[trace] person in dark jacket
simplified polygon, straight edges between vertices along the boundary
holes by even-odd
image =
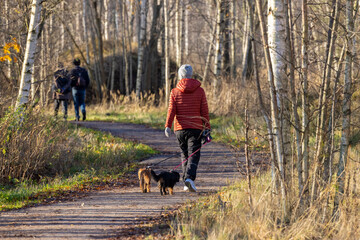
[[[192,78],[193,72],[192,67],[186,63],[179,68],[178,73],[180,80],[175,88],[171,91],[167,116],[165,127],[165,135],[169,137],[174,119],[174,131],[181,149],[181,157],[183,162],[182,166],[183,174],[183,180],[185,185],[184,190],[188,190],[192,192],[196,192],[196,188],[194,183],[197,169],[200,158],[200,151],[203,131],[210,130],[209,114],[207,101],[205,93],[199,81]],[[187,161],[184,160],[191,156]]]
[[[90,82],[89,76],[87,70],[84,68],[80,67],[80,59],[76,57],[73,61],[74,67],[71,71],[70,74],[71,83],[73,99],[74,100],[75,116],[75,121],[79,121],[80,119],[79,106],[82,114],[82,121],[86,120],[85,98],[86,94],[86,90]]]
[[[71,98],[71,82],[69,77],[68,72],[64,67],[62,63],[59,63],[57,69],[54,73],[54,74],[53,97],[55,101],[54,104],[54,112],[55,118],[58,114],[58,112],[60,105],[61,104],[62,104],[63,112],[64,116],[63,117],[66,121],[67,117],[68,107],[68,102]]]

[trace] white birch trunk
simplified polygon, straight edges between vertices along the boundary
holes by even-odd
[[[268,71],[268,78],[270,87],[271,107],[272,132],[274,136],[274,151],[276,155],[276,161],[274,164],[277,171],[280,175],[279,180],[280,180],[280,184],[282,208],[283,219],[287,218],[287,201],[285,183],[284,165],[283,144],[282,133],[280,127],[281,122],[279,116],[278,103],[280,99],[279,93],[276,89],[282,84],[276,83],[275,78],[278,82],[280,73],[275,67],[279,67],[278,62],[273,63],[273,61],[278,61],[276,54],[274,57],[274,50],[270,51],[268,46],[275,47],[280,42],[273,40],[277,40],[275,31],[279,30],[277,25],[280,20],[284,21],[284,19],[275,18],[277,17],[273,14],[279,15],[283,17],[283,11],[281,15],[281,10],[284,11],[284,6],[276,0],[270,0],[268,3],[268,7],[269,11],[268,16],[268,23],[269,43],[266,37],[266,33],[265,22],[263,18],[262,12],[262,8],[260,0],[256,0],[256,5],[258,13],[262,35],[266,62]],[[282,27],[283,34],[285,35],[285,24]],[[285,41],[284,42],[282,46],[285,46]],[[270,38],[272,44],[270,46]],[[277,72],[275,76],[275,71]],[[275,13],[273,9],[276,11]]]
[[[125,90],[126,96],[128,96],[130,95],[129,76],[128,78],[129,72],[129,67],[127,50],[126,43],[126,30],[125,26],[126,22],[125,20],[126,14],[126,2],[124,1],[122,1],[122,15],[121,19],[122,23],[122,41],[124,65],[124,72]],[[121,2],[118,3],[121,4]],[[130,42],[129,44],[131,44]]]
[[[64,51],[65,43],[65,28],[64,24],[61,24],[60,28],[61,44],[61,51]],[[60,7],[61,8],[60,11],[62,15],[61,18],[62,16],[62,22],[65,22],[65,1],[62,1]]]
[[[35,55],[37,44],[37,31],[40,18],[42,0],[32,0],[31,13],[29,25],[27,40],[22,69],[20,83],[19,91],[16,105],[16,109],[21,108],[28,103],[29,99],[29,93],[31,86],[31,80],[34,69],[34,63]]]
[[[164,0],[163,14],[164,18],[164,45],[165,65],[165,100],[168,106],[170,94],[170,78],[169,80],[170,74],[170,66],[169,47],[169,36],[168,9],[168,1],[166,0]]]
[[[270,56],[272,64],[273,74],[276,91],[277,101],[277,106],[273,106],[282,109],[287,92],[286,87],[287,87],[286,80],[287,79],[286,72],[286,64],[283,58],[287,56],[285,37],[286,36],[285,29],[285,8],[282,0],[268,0],[268,37],[270,52]],[[282,136],[282,132],[280,128],[273,131],[277,136],[278,141],[277,156],[280,173],[284,179],[285,175],[284,162],[285,164],[283,145]],[[279,117],[278,122],[281,124],[284,120]],[[276,128],[281,126],[272,126]]]
[[[215,92],[219,89],[220,85],[221,64],[222,56],[222,32],[221,25],[223,18],[223,13],[221,9],[222,3],[223,0],[218,0],[217,3],[217,11],[216,30],[216,42],[215,49],[214,68],[215,77],[214,82],[214,88]]]
[[[109,40],[109,10],[110,12],[109,8],[109,4],[110,4],[109,0],[104,0],[104,38],[105,40]]]
[[[86,47],[86,56],[87,64],[90,64],[90,57],[89,46],[88,33],[88,29],[87,18],[86,18],[88,10],[87,1],[85,0],[83,0],[83,9],[82,20],[83,22],[84,40]]]
[[[188,7],[185,7],[184,9],[185,13],[184,22],[185,28],[184,32],[185,38],[184,36],[185,53],[185,57],[187,58],[189,55],[189,12]]]
[[[176,62],[178,67],[180,67],[181,63],[181,29],[180,25],[181,13],[180,0],[175,0],[175,35],[176,53]]]
[[[231,16],[231,43],[230,66],[230,70],[233,81],[236,77],[236,62],[235,47],[236,35],[235,37],[236,23],[236,1],[234,0],[232,0],[230,4],[231,4],[230,8],[232,9],[230,10]]]
[[[138,53],[138,65],[137,70],[136,89],[136,95],[137,99],[140,99],[141,85],[142,81],[143,61],[144,56],[143,56],[145,44],[145,40],[146,22],[146,17],[145,13],[147,0],[142,0],[141,3],[141,7],[140,12],[141,16],[140,27],[140,35],[138,46],[139,44]]]
[[[82,41],[82,37],[81,34],[77,34],[81,32],[81,11],[77,11],[79,12],[76,12],[75,17],[76,18],[75,23],[75,39],[77,43],[78,41],[78,43]],[[77,1],[75,4],[77,9],[81,9],[82,5],[82,2],[78,1],[80,2]]]

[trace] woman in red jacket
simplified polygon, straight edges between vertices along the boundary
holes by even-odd
[[[184,189],[192,192],[196,192],[196,188],[194,182],[196,175],[197,168],[200,158],[200,151],[196,152],[201,146],[201,136],[203,131],[210,129],[209,115],[208,106],[205,93],[199,81],[192,78],[193,72],[192,67],[186,63],[179,68],[178,73],[180,80],[175,88],[171,91],[167,116],[165,127],[165,135],[169,137],[173,120],[174,122],[174,131],[182,151],[181,156],[183,161],[191,156],[188,160],[182,164],[183,178],[185,185]],[[196,153],[192,155],[195,151]]]

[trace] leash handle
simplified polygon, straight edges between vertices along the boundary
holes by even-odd
[[[197,152],[204,146],[210,142],[211,142],[211,138],[210,141],[208,141],[201,146],[201,147],[191,154],[188,158],[183,161],[173,169],[170,171],[173,171],[178,168],[178,167],[184,163],[192,156]]]

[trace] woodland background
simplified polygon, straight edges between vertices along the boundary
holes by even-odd
[[[325,223],[340,219],[347,214],[355,217],[354,224],[358,223],[358,193],[359,159],[358,155],[359,129],[358,92],[359,60],[357,55],[359,34],[358,20],[359,1],[351,0],[182,0],[154,0],[130,1],[91,0],[75,1],[45,0],[17,1],[1,0],[0,36],[0,116],[4,116],[9,106],[20,107],[51,108],[51,96],[52,74],[60,61],[70,68],[73,57],[80,57],[83,65],[90,71],[91,85],[87,93],[87,103],[104,105],[147,104],[157,107],[166,106],[170,89],[176,85],[178,67],[186,63],[193,65],[196,79],[200,80],[207,93],[211,113],[218,116],[235,116],[244,120],[230,133],[241,135],[246,158],[255,133],[260,134],[267,144],[271,159],[272,196],[277,202],[279,211],[275,215],[281,223],[288,223],[311,216],[317,222]],[[250,164],[247,160],[248,205],[253,206]],[[315,211],[305,211],[310,208]]]

